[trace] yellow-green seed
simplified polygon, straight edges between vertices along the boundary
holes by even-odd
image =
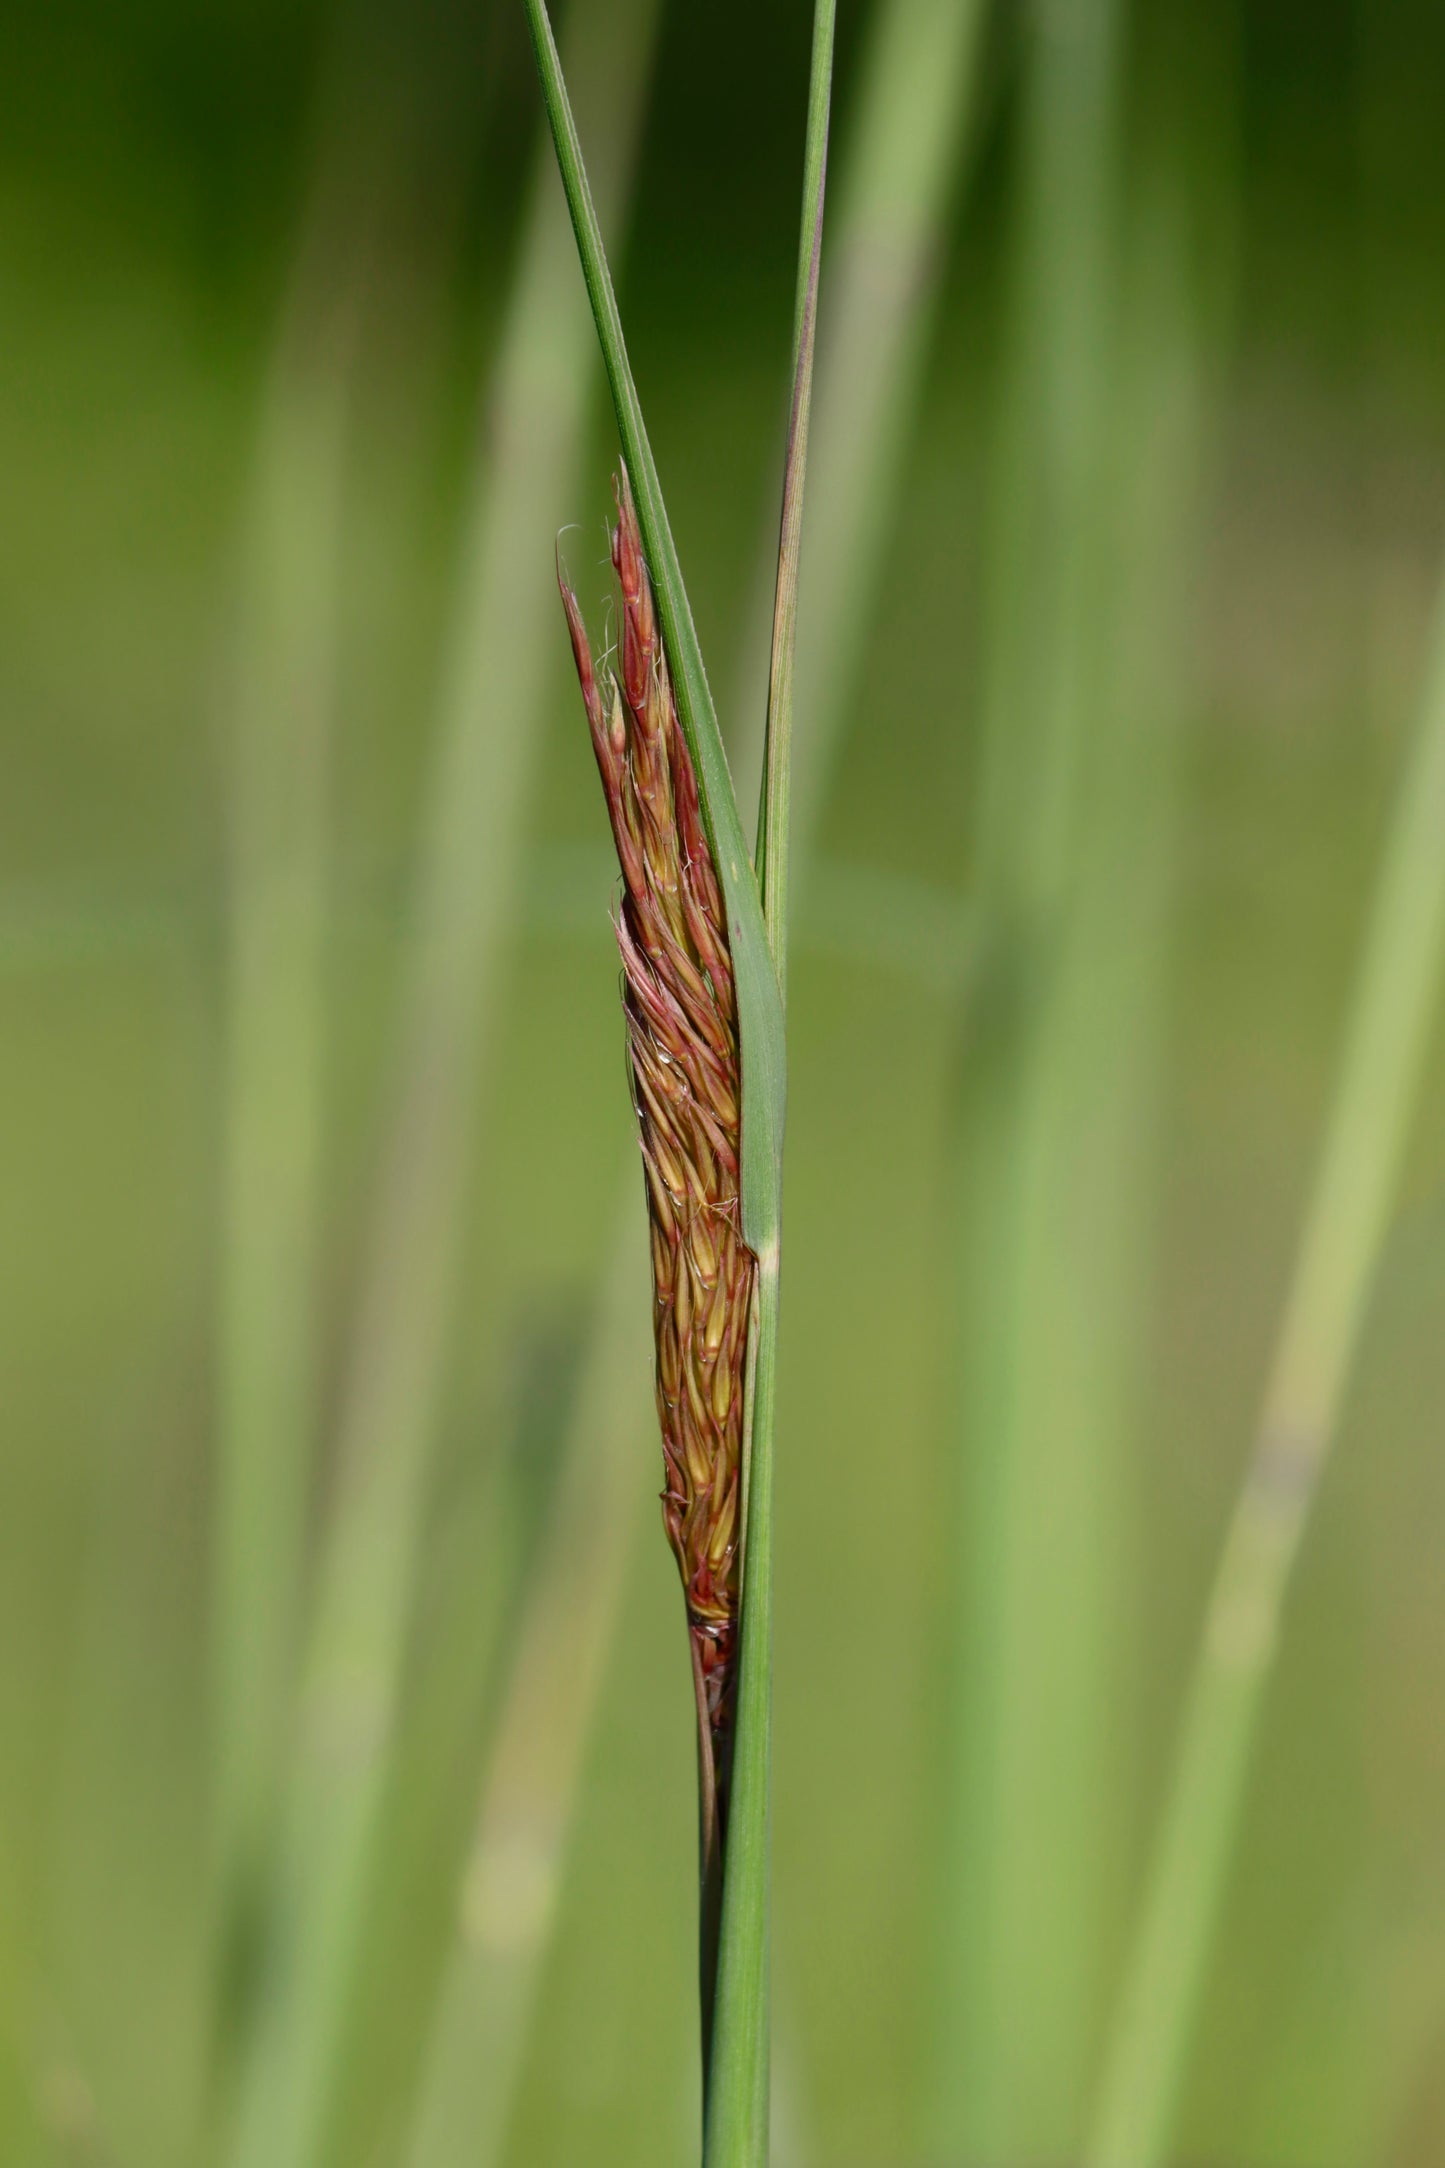
[[[712,1412],[716,1421],[720,1424],[726,1420],[732,1401],[733,1380],[730,1368],[725,1362],[718,1362],[714,1369],[710,1396]]]
[[[719,1277],[704,1329],[703,1344],[710,1359],[716,1357],[723,1341],[728,1316],[729,1290],[727,1282]]]

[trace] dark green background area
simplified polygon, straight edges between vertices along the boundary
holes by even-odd
[[[438,669],[480,391],[503,317],[540,113],[520,3],[339,10],[133,0],[12,10],[0,83],[0,2160],[17,2168],[191,2168],[208,2037],[206,1636],[214,1401],[228,802],[225,733],[240,519],[260,400],[319,128],[334,110],[374,197],[350,451],[334,769],[323,1257],[325,1415],[333,1411],[378,1143]],[[1211,384],[1187,632],[1170,660],[1182,731],[1156,1090],[1143,1160],[1150,1260],[1136,1320],[1141,1383],[1128,1439],[1128,1650],[1114,1809],[1131,1893],[1159,1804],[1199,1617],[1243,1464],[1335,1074],[1351,978],[1406,736],[1445,537],[1445,19],[1423,3],[1141,0],[1130,12],[1120,171],[1137,174],[1160,130],[1184,146],[1198,207]],[[920,913],[970,904],[992,472],[1013,281],[1022,10],[989,13],[973,139],[947,240],[942,306],[819,849],[855,929],[831,934],[821,902],[799,925],[791,982],[786,1282],[778,1469],[775,1847],[777,2086],[797,2168],[944,2168],[934,2157],[938,1869],[945,1646],[963,1597],[950,1415],[958,1199],[949,1136],[973,1021],[921,958]],[[1285,1639],[1187,2090],[1178,2162],[1203,2168],[1428,2168],[1445,2156],[1445,1071],[1438,1039],[1348,1406],[1287,1612]],[[468,1249],[406,1693],[422,1797],[396,1845],[359,1984],[332,2158],[350,2168],[396,2158],[442,1954],[458,1857],[629,1150],[604,833],[559,620],[502,1023],[477,1108]],[[810,12],[791,0],[668,9],[621,273],[633,358],[726,731],[758,532],[777,491]],[[507,2160],[633,2167],[691,2158],[695,2120],[693,1821],[687,1670],[651,1439],[638,1440],[636,1534]],[[599,370],[572,565],[590,607],[614,453]],[[486,1635],[480,1704],[460,1722],[426,1687],[443,1630]],[[866,7],[840,10],[836,147],[860,96]],[[858,929],[903,899],[889,954]]]

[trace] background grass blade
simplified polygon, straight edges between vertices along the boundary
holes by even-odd
[[[942,2158],[1006,2162],[1069,2157],[1080,2128],[1118,1820],[1118,1670],[1129,1472],[1123,1456],[1139,1266],[1140,1188],[1152,1021],[1148,998],[1166,810],[1157,722],[1119,703],[1109,647],[1124,604],[1111,559],[1110,381],[1118,356],[1117,134],[1119,9],[1111,0],[1071,0],[1029,13],[1008,324],[990,499],[982,635],[982,740],[972,861],[982,946],[967,1013],[956,1110],[959,1245],[957,1566],[945,1582],[951,1692],[935,2135]]]
[[[216,1871],[221,1928],[233,1962],[244,1909],[256,1897],[290,1697],[317,1419],[319,1168],[326,1002],[328,760],[337,655],[337,589],[342,556],[345,429],[358,271],[346,172],[331,141],[325,144],[280,337],[270,368],[250,488],[234,666],[230,749],[232,829],[227,1010],[215,1571]]]
[[[521,861],[521,828],[538,737],[539,696],[554,649],[549,584],[536,578],[568,503],[590,371],[590,340],[565,224],[540,175],[472,495],[443,687],[431,815],[423,850],[416,959],[404,1001],[399,1082],[364,1273],[341,1423],[338,1472],[301,1689],[299,1740],[285,1809],[269,1989],[249,2058],[232,2156],[240,2168],[299,2168],[317,2158],[338,2078],[338,2059],[370,1886],[370,1853],[385,1776],[414,1583],[425,1483],[464,1223],[468,1139]],[[585,12],[578,74],[608,120],[610,154],[601,176],[608,214],[622,188],[646,78],[655,0],[642,0],[601,20]]]
[[[458,1936],[443,1981],[415,2127],[406,2155],[409,2168],[489,2168],[501,2155],[521,2057],[528,2038],[540,1969],[549,1948],[583,1754],[604,1674],[633,1531],[639,1522],[640,1473],[655,1424],[650,1384],[644,1219],[634,1169],[629,1169],[626,1202],[605,1275],[590,1357],[569,1426],[569,1442],[526,1601],[461,1893]]]
[[[1130,1957],[1089,2154],[1090,2168],[1154,2168],[1166,2158],[1198,2000],[1227,1880],[1262,1702],[1272,1673],[1289,1579],[1334,1435],[1418,1095],[1445,947],[1445,603],[1441,602],[1419,735],[1404,776],[1372,914],[1333,1112],[1263,1405],[1254,1454],[1232,1518],[1209,1601],[1156,1852]]]
[[[1202,171],[1197,111],[1210,53],[1198,34],[1153,35],[1132,56],[1141,91],[1126,171],[1114,185],[1108,19],[1087,7],[1041,30],[1027,120],[1020,292],[996,485],[993,585],[987,616],[975,969],[961,1008],[953,1205],[958,1231],[955,1520],[965,1564],[945,1577],[951,1675],[936,2139],[947,2158],[1071,2158],[1082,2140],[1100,2031],[1099,1999],[1119,1930],[1119,1838],[1133,1774],[1127,1726],[1142,1351],[1150,1338],[1155,1165],[1187,694],[1183,672],[1198,576],[1201,494],[1225,301],[1220,175]]]

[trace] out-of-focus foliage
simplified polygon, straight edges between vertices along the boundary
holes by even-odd
[[[1026,2168],[1080,2142],[1218,1543],[1244,1466],[1326,1113],[1393,787],[1418,707],[1432,600],[1445,550],[1445,30],[1423,2],[1119,0],[1093,281],[1047,261],[1049,176],[1079,171],[1066,86],[1039,95],[1034,9],[986,14],[930,349],[809,873],[798,882],[778,1504],[775,1855],[778,2158],[812,2168]],[[0,92],[0,2161],[186,2168],[225,2157],[239,2043],[266,1979],[264,1904],[223,1963],[215,1890],[215,1509],[238,684],[264,683],[247,602],[258,444],[324,167],[321,285],[345,263],[349,313],[327,739],[307,1583],[337,1491],[339,1418],[412,956],[417,870],[479,410],[506,321],[541,122],[520,6],[58,4],[10,25]],[[588,1719],[574,1696],[516,1701],[518,1651],[536,1649],[560,1525],[587,1595],[572,1412],[612,1376],[598,1357],[629,1119],[610,948],[609,865],[559,618],[478,1085],[443,1385],[378,1858],[318,2165],[407,2159],[461,1884],[499,1739],[571,1814],[558,1822],[554,1888],[524,1845],[467,1885],[492,1932],[530,1954],[499,2157],[515,2164],[685,2159],[695,2145],[691,1694],[652,1437],[636,1426],[632,1529],[600,1460],[595,1606],[565,1605],[568,1632],[600,1637]],[[1177,2157],[1205,2168],[1426,2168],[1445,2154],[1445,1121],[1437,1043],[1343,1423],[1286,1617],[1182,2108]],[[622,305],[713,686],[726,702],[741,674],[758,535],[776,510],[810,11],[666,7],[624,254]],[[1043,1037],[1021,1043],[1007,1010],[1055,832],[1060,736],[1028,705],[1079,698],[1083,753],[1065,839],[1086,856]],[[982,1765],[1023,1931],[958,1980],[960,1782]],[[1092,1581],[1046,1480],[997,1520],[1017,1547],[991,1581],[971,1515],[1004,1463],[1016,1479],[1083,1437],[1073,1496],[1108,1542]],[[961,2013],[974,2034],[1039,1993],[1048,2018],[983,2104],[948,2105]],[[607,585],[602,520],[613,451],[599,380],[566,540],[590,610]],[[871,0],[840,21],[835,175],[868,90]],[[1009,1317],[993,1369],[961,1376],[964,1264]],[[979,1147],[995,1134],[1050,1186],[1013,1201],[979,1185]],[[1101,350],[1072,365],[1039,338],[1099,317]],[[1080,1754],[1068,1698],[1080,1665],[1102,1725]],[[1087,488],[1060,491],[1083,382]],[[1086,0],[1039,11],[1066,40]]]

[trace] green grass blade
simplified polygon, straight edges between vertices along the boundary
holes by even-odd
[[[721,876],[735,974],[743,1073],[742,1204],[744,1238],[759,1253],[777,1239],[785,1082],[782,1000],[760,902],[690,608],[631,369],[609,269],[545,0],[526,0],[544,99],[636,502],[679,712],[698,771],[702,806]]]
[[[331,2112],[371,1877],[370,1857],[382,1804],[418,1558],[427,1467],[465,1221],[468,1140],[522,862],[522,823],[539,737],[536,720],[553,648],[549,583],[536,577],[567,508],[592,366],[587,312],[577,292],[568,231],[540,169],[474,487],[442,697],[435,789],[423,856],[416,961],[406,997],[398,1084],[341,1418],[337,1483],[301,1683],[301,1730],[289,1782],[273,1906],[276,1937],[266,1995],[245,2066],[232,2158],[238,2168],[310,2168]],[[637,0],[627,9],[582,12],[588,90],[612,121],[607,197],[620,196],[648,69],[657,0]]]
[[[229,1944],[256,1889],[278,1775],[301,1599],[304,1534],[315,1455],[319,1205],[328,841],[327,783],[341,542],[350,298],[318,273],[322,239],[333,241],[322,200],[332,181],[324,174],[311,210],[264,402],[246,530],[242,620],[237,632],[231,755],[232,835],[226,1047],[214,1622],[217,1893],[222,1936]]]
[[[870,611],[889,544],[892,517],[934,327],[949,194],[968,140],[979,38],[987,0],[884,0],[872,17],[866,54],[855,78],[862,104],[844,138],[845,158],[830,214],[829,303],[820,336],[812,428],[814,474],[796,672],[804,701],[792,761],[791,814],[800,879],[809,878],[805,862],[870,631]],[[773,621],[770,600],[763,600],[762,618],[749,648],[767,651]],[[758,590],[771,596],[773,566],[768,548]],[[748,666],[747,682],[763,678],[762,663]]]
[[[954,1526],[959,1563],[943,1590],[950,1682],[934,2139],[940,2159],[1067,2160],[1082,2128],[1117,1820],[1117,1690],[1128,1475],[1124,1462],[1138,1273],[1139,1140],[1147,1130],[1151,974],[1164,798],[1147,715],[1118,699],[1108,639],[1125,620],[1112,557],[1111,373],[1117,337],[1116,142],[1118,7],[1110,0],[1071,0],[1030,14],[1010,303],[991,494],[982,627],[981,751],[973,854],[982,948],[954,1114],[959,1245]]]
[[[825,782],[837,755],[844,706],[863,652],[866,609],[883,558],[888,516],[931,324],[925,269],[937,246],[945,192],[963,131],[979,7],[926,0],[895,0],[876,15],[870,64],[862,70],[865,105],[848,157],[832,259],[836,318],[819,359],[813,425],[815,463],[807,574],[808,608],[799,631],[796,674],[807,700],[790,772],[792,843],[806,879]],[[793,669],[779,686],[779,637],[793,630],[780,616],[776,591],[771,614],[770,708],[781,692],[791,701]],[[771,1558],[770,1458],[763,1464],[762,1529],[749,1525],[750,1559]],[[813,257],[806,220],[814,189],[805,182],[804,244],[800,251],[799,326]],[[949,980],[956,978],[961,942],[953,925],[947,938]],[[770,1341],[775,1327],[776,1284],[759,1291],[770,1307],[762,1322]],[[768,806],[769,777],[765,767],[762,806]],[[766,818],[759,864],[766,869]]]
[[[794,680],[803,503],[806,483],[831,98],[834,15],[832,0],[820,0],[815,9],[793,346],[791,408],[785,455],[780,541],[775,585],[762,791],[758,822],[756,864],[770,949],[780,988],[785,993]]]
[[[771,1637],[771,1463],[775,1384],[782,1132],[785,1086],[781,969],[786,897],[786,828],[793,630],[824,181],[833,32],[832,0],[820,0],[815,11],[795,340],[795,374],[771,679],[765,813],[760,843],[763,896],[752,874],[711,698],[639,404],[556,49],[543,0],[527,4],[554,141],[634,487],[682,720],[699,770],[705,813],[722,877],[736,977],[743,1070],[743,1228],[759,1264],[755,1313],[738,1724],[708,2091],[706,2158],[716,2168],[766,2159],[768,2110],[767,1951]]]
[[[1157,2168],[1168,2156],[1177,2100],[1230,1866],[1261,1709],[1272,1673],[1289,1580],[1335,1431],[1417,1101],[1445,949],[1445,598],[1441,597],[1420,731],[1402,782],[1373,908],[1333,1111],[1263,1406],[1252,1461],[1237,1503],[1208,1603],[1201,1645],[1183,1716],[1178,1754],[1124,1984],[1087,2162],[1090,2168]]]

